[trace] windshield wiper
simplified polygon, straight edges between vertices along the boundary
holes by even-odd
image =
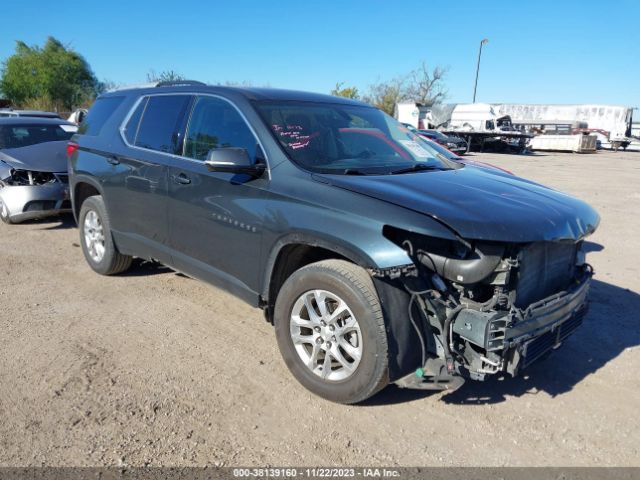
[[[389,174],[391,175],[398,174],[408,173],[420,171],[435,170],[446,170],[448,169],[440,166],[428,165],[418,163],[409,167],[391,171]]]
[[[351,168],[348,168],[343,171],[344,176],[345,175],[366,175],[366,173],[360,170]]]

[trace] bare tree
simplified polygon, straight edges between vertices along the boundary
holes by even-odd
[[[430,70],[425,61],[419,67],[408,74],[399,76],[387,81],[383,81],[370,85],[366,94],[362,96],[362,100],[384,111],[390,115],[393,115],[397,103],[411,101],[429,106],[439,103],[446,98],[447,92],[444,86],[444,80],[449,68],[438,66]],[[343,84],[339,82],[331,93],[338,96]]]
[[[426,62],[422,62],[419,68],[413,71],[408,75],[407,88],[405,96],[416,102],[420,103],[426,106],[431,106],[442,101],[447,96],[447,92],[443,84],[444,79],[448,71],[448,67],[443,67],[437,66],[430,70]]]
[[[368,93],[363,97],[363,101],[370,104],[393,116],[396,104],[407,99],[407,77],[397,77],[388,81],[381,81],[375,84],[370,85]]]
[[[150,69],[146,76],[147,76],[147,82],[153,82],[176,81],[185,80],[185,77],[179,73],[173,70],[165,70],[159,73],[152,69]]]
[[[216,85],[235,87],[252,87],[253,83],[252,82],[248,80],[238,81],[231,80],[227,80],[223,82],[217,82]]]

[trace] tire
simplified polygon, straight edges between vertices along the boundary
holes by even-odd
[[[280,290],[276,300],[274,318],[276,336],[281,354],[287,366],[295,378],[306,388],[318,396],[337,403],[352,404],[364,401],[388,385],[388,351],[386,331],[379,299],[371,278],[363,268],[343,260],[327,260],[311,264],[296,271],[288,278]],[[317,325],[318,317],[327,320],[326,326],[309,328],[301,325]],[[312,318],[305,300],[310,301],[316,315]],[[301,343],[300,338],[307,339],[316,335],[314,342]],[[325,304],[325,317],[317,306],[321,303]],[[330,320],[331,313],[338,316],[336,320]],[[315,347],[318,343],[318,352],[314,358]],[[294,330],[298,343],[294,344]],[[294,313],[298,316],[296,321],[292,317]],[[327,351],[331,352],[326,363]]]
[[[111,233],[109,217],[101,196],[90,196],[82,203],[79,216],[79,222],[80,242],[86,261],[95,272],[104,275],[114,275],[125,271],[131,266],[132,257],[119,253],[115,245]],[[93,238],[97,239],[93,249],[88,238],[92,234],[86,230],[90,230],[93,225]],[[102,241],[95,235],[97,231],[101,231]]]
[[[9,212],[5,204],[1,201],[0,202],[0,219],[6,224],[12,224],[16,223],[12,221],[10,217]]]

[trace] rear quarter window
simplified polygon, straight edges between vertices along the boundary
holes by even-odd
[[[82,123],[78,131],[78,133],[85,135],[95,136],[99,135],[103,127],[123,101],[125,97],[121,96],[114,96],[110,97],[106,97],[98,98],[90,109]]]

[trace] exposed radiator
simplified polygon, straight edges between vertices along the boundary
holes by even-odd
[[[575,269],[575,258],[578,245],[573,243],[559,242],[538,242],[528,246],[521,251],[519,271],[515,305],[522,309],[530,304],[558,292],[565,290],[570,284],[574,277]]]

